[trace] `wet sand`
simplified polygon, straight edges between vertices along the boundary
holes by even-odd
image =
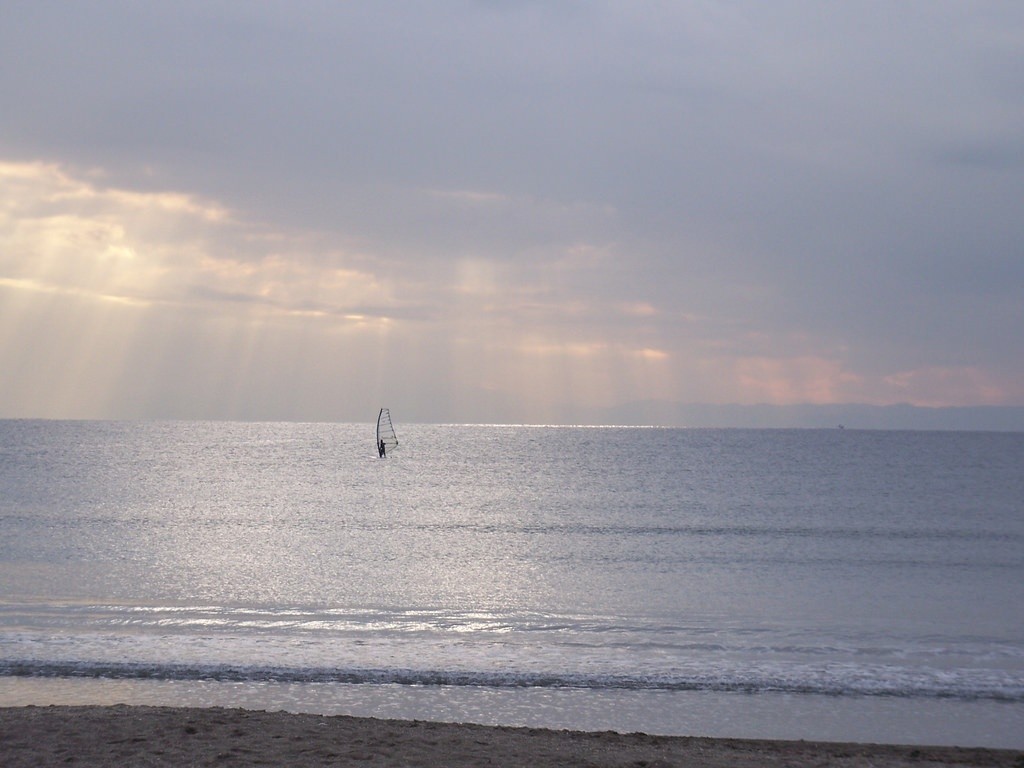
[[[896,766],[998,766],[1024,768],[1024,753],[1013,750],[670,737],[640,734],[594,733],[348,717],[259,712],[245,710],[117,706],[0,707],[0,766],[33,766],[447,766],[452,768],[484,766],[589,766],[708,767],[783,766],[803,768],[814,766],[859,766],[881,768]]]

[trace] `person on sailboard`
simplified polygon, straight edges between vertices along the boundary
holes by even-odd
[[[382,438],[379,442],[378,449],[379,453],[379,457],[384,458],[386,457],[386,449],[385,442]]]

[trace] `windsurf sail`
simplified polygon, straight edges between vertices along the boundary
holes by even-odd
[[[383,457],[398,446],[398,440],[392,422],[389,409],[381,407],[378,417],[376,429],[376,442],[379,455]]]

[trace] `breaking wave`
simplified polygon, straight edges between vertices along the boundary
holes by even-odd
[[[278,666],[211,664],[167,664],[123,662],[0,660],[0,676],[15,677],[120,679],[172,681],[256,682],[474,687],[489,688],[560,688],[606,690],[697,691],[751,694],[781,693],[838,696],[874,696],[1024,702],[1024,682],[994,671],[980,680],[977,671],[968,678],[947,672],[937,672],[930,676],[879,673],[862,669],[813,675],[753,673],[692,676],[661,675],[649,676],[565,674],[395,668],[294,668]]]

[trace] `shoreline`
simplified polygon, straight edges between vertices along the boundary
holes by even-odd
[[[1024,751],[1002,749],[799,741],[780,741],[575,731],[306,714],[219,708],[51,705],[0,708],[0,762],[9,767],[64,764],[107,766],[130,764],[163,765],[302,765],[445,766],[467,768],[490,765],[543,767],[572,765],[601,766],[705,766],[709,768],[756,766],[872,766],[876,768],[939,766],[984,766],[1012,768],[1024,767]]]

